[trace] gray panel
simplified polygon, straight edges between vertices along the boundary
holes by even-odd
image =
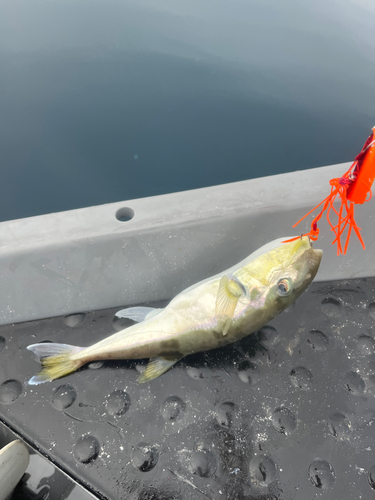
[[[111,307],[116,307],[169,299],[188,286],[236,263],[264,244],[274,239],[304,232],[309,228],[311,217],[294,229],[291,225],[329,194],[329,180],[344,173],[350,164],[336,165],[161,196],[134,200],[0,223],[0,323],[4,324]],[[332,246],[333,235],[323,219],[320,224],[321,234],[317,246],[324,250],[323,262],[317,280],[327,280],[375,276],[375,263],[373,257],[375,246],[374,220],[372,216],[374,201],[357,208],[357,221],[362,230],[367,247],[365,252],[354,236],[346,256],[336,257],[336,247]],[[127,222],[120,222],[115,215],[135,215]]]

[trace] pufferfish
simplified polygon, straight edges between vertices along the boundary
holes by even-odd
[[[184,357],[190,354],[217,348],[237,341],[261,328],[295,301],[313,280],[319,268],[323,250],[314,249],[309,238],[305,236],[294,241],[283,243],[284,238],[276,240],[262,247],[236,265],[212,277],[203,280],[181,292],[163,310],[146,307],[132,307],[116,312],[117,317],[130,319],[138,322],[88,347],[83,347],[54,343],[33,344],[27,347],[41,360],[42,371],[30,379],[29,384],[34,385],[62,377],[78,369],[87,363],[100,360],[138,359],[150,358],[147,368],[139,377],[139,383],[148,382],[163,374]]]

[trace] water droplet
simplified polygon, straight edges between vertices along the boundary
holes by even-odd
[[[294,431],[297,425],[297,421],[295,416],[289,409],[285,407],[281,407],[274,410],[272,417],[272,423],[275,429],[279,432],[287,435]]]
[[[113,416],[118,416],[122,415],[127,412],[130,406],[131,402],[130,397],[126,391],[120,390],[116,390],[110,394],[106,407],[108,413]]]
[[[315,487],[323,489],[327,489],[333,486],[335,480],[335,476],[334,471],[330,463],[324,460],[317,459],[310,464],[308,472],[309,478],[311,482]]]
[[[132,455],[132,461],[133,465],[141,471],[144,472],[150,471],[157,463],[159,456],[157,448],[150,445],[150,444],[144,442],[140,442],[134,449]]]
[[[360,352],[365,355],[370,355],[374,353],[375,351],[375,341],[372,337],[365,335],[361,335],[358,339],[357,347]]]
[[[336,413],[331,415],[327,423],[329,431],[333,436],[340,440],[345,440],[350,438],[351,428],[350,430],[351,425],[350,422],[346,416],[340,413]]]
[[[328,316],[333,318],[337,318],[341,317],[342,312],[341,311],[341,305],[339,301],[335,299],[330,297],[331,298],[325,298],[322,302],[322,311]]]
[[[244,360],[239,364],[238,369],[238,375],[241,381],[245,383],[252,384],[256,382],[258,377],[257,372],[257,366],[249,361],[248,360]]]
[[[0,385],[0,402],[7,405],[11,404],[18,399],[22,392],[22,385],[19,381],[15,380],[7,380]]]
[[[216,461],[214,455],[210,451],[206,450],[202,450],[193,452],[190,458],[189,468],[191,473],[195,474],[201,477],[211,477],[215,473],[216,469]]]
[[[65,409],[71,406],[74,402],[76,400],[77,394],[74,388],[70,385],[61,385],[55,390],[51,401],[53,405],[56,409],[61,410]]]
[[[231,426],[234,420],[239,414],[239,408],[235,403],[231,402],[222,402],[217,406],[215,411],[216,415],[216,419],[219,425],[227,427]]]
[[[186,405],[179,397],[175,396],[171,396],[166,398],[161,408],[161,413],[164,419],[171,421],[175,421],[179,420],[182,416],[185,410]]]
[[[64,322],[67,326],[72,328],[77,326],[83,322],[86,316],[86,314],[84,313],[78,313],[76,314],[68,315],[64,317]]]
[[[352,372],[348,372],[345,376],[344,383],[346,388],[351,394],[356,395],[361,395],[364,393],[365,389],[365,383],[364,381],[358,373],[351,371]]]
[[[316,330],[311,330],[307,335],[306,340],[309,345],[314,349],[317,351],[324,351],[328,348],[329,342],[329,341],[326,335],[320,331]]]
[[[4,337],[0,336],[0,352],[4,349],[5,345],[6,342]]]
[[[74,446],[73,450],[75,458],[80,462],[86,464],[91,462],[95,460],[99,454],[100,446],[98,441],[93,435],[87,435],[80,438]]]
[[[261,485],[268,485],[276,479],[276,475],[277,471],[276,466],[273,460],[269,456],[265,455],[257,455],[251,459],[250,464],[250,473],[254,481],[255,481]]]
[[[291,370],[290,374],[292,383],[295,387],[305,391],[307,391],[311,389],[313,381],[313,376],[310,371],[303,367],[298,367]]]

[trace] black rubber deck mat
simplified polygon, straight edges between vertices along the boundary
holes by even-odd
[[[27,385],[27,380],[39,370],[39,365],[25,346],[40,341],[62,342],[85,346],[104,338],[122,327],[124,320],[114,321],[115,309],[0,327],[0,417],[43,454],[99,497],[114,499],[145,500],[248,500],[371,499],[375,497],[375,278],[345,281],[313,284],[298,300],[296,304],[260,331],[231,346],[191,356],[183,360],[167,373],[148,384],[138,385],[138,371],[145,362],[117,361],[90,365],[60,380],[33,387]]]

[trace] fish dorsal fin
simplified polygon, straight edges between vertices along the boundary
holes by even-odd
[[[132,320],[136,322],[140,322],[146,319],[149,319],[160,312],[162,309],[153,308],[149,307],[144,307],[141,306],[137,307],[132,307],[120,310],[121,311],[116,312],[115,316],[119,318],[127,318]]]
[[[239,298],[246,295],[246,289],[238,279],[233,277],[229,278],[226,274],[220,280],[215,309],[215,315],[218,320],[222,322],[222,332],[224,337],[228,333]]]
[[[164,373],[168,370],[184,356],[176,358],[166,359],[166,357],[159,357],[150,359],[146,369],[139,377],[138,382],[143,383],[148,382],[158,377]]]

